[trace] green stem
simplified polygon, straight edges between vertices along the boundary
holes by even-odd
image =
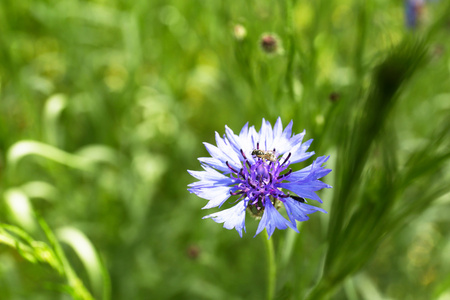
[[[312,291],[307,295],[305,299],[308,300],[317,300],[328,299],[333,291],[334,291],[335,286],[330,284],[326,280],[322,279],[321,279],[318,284],[318,285],[314,287]]]
[[[267,254],[267,265],[268,269],[267,274],[267,299],[270,300],[274,299],[275,292],[276,274],[276,267],[274,249],[272,240],[271,239],[270,240],[268,235],[267,230],[265,230],[263,235],[262,236],[265,242]]]

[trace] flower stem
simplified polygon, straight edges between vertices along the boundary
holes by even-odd
[[[274,299],[275,292],[276,274],[276,267],[274,249],[272,240],[271,239],[270,240],[268,235],[267,230],[265,230],[263,235],[262,236],[264,240],[266,246],[267,256],[267,269],[268,267],[267,274],[267,299],[270,300]]]

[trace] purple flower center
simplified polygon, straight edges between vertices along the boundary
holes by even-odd
[[[276,202],[280,201],[284,202],[284,198],[288,198],[290,193],[286,194],[279,188],[279,184],[285,180],[290,176],[292,169],[289,169],[285,174],[280,174],[289,167],[289,159],[291,155],[290,152],[281,164],[279,160],[275,155],[276,151],[270,152],[272,156],[257,155],[256,160],[253,164],[248,160],[242,149],[240,151],[244,159],[243,167],[239,171],[231,167],[227,161],[227,166],[232,172],[231,176],[235,179],[236,184],[230,194],[233,195],[240,195],[238,200],[245,198],[248,209],[256,216],[261,216],[264,209],[264,198],[269,197],[276,208]]]

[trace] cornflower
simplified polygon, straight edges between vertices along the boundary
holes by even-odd
[[[298,232],[296,221],[305,221],[309,219],[308,214],[318,211],[326,213],[323,209],[307,204],[305,198],[323,202],[315,192],[324,188],[332,187],[318,179],[326,175],[332,170],[324,168],[323,164],[328,160],[329,156],[318,157],[312,164],[298,171],[292,171],[291,165],[305,160],[313,156],[315,152],[306,152],[311,143],[312,139],[302,143],[305,131],[299,134],[292,135],[292,120],[284,130],[279,117],[272,129],[271,123],[263,119],[261,128],[258,133],[252,125],[249,129],[248,122],[237,136],[230,128],[225,126],[226,133],[222,139],[216,131],[215,135],[217,146],[207,143],[203,143],[211,156],[199,158],[204,171],[187,171],[194,177],[199,180],[189,185],[189,191],[209,201],[202,209],[221,207],[231,196],[236,197],[235,205],[227,209],[208,215],[202,218],[211,218],[218,223],[224,223],[224,229],[236,229],[242,238],[242,230],[246,231],[245,224],[246,211],[255,218],[260,220],[255,236],[266,228],[269,238],[276,228],[285,229],[289,227]],[[278,211],[284,205],[288,220]]]

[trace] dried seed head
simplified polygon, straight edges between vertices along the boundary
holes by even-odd
[[[261,48],[265,53],[270,54],[280,54],[282,53],[282,49],[281,40],[274,34],[266,33],[268,34],[263,34],[260,40],[260,44]]]
[[[330,92],[329,99],[332,102],[336,102],[338,99],[339,101],[340,95],[338,92],[332,92],[331,94]]]
[[[187,255],[190,259],[194,260],[198,258],[200,254],[201,250],[200,250],[199,246],[195,245],[191,245],[187,248],[186,253],[187,251]]]

